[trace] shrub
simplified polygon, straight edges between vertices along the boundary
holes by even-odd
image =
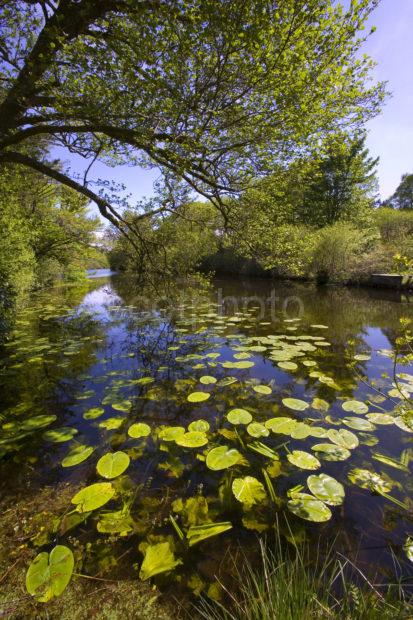
[[[380,232],[382,240],[387,243],[393,243],[401,241],[408,241],[409,237],[413,234],[413,211],[407,210],[398,210],[387,207],[381,207],[375,211],[375,220]]]

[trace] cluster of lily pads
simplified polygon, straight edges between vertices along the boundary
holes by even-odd
[[[408,498],[397,498],[400,487],[387,473],[375,470],[371,462],[408,473],[412,454],[408,448],[397,459],[375,450],[381,427],[394,427],[403,433],[413,433],[413,412],[409,400],[413,392],[413,375],[403,371],[374,387],[360,400],[352,397],[358,383],[343,384],[328,369],[330,342],[325,336],[328,325],[307,325],[305,333],[298,320],[284,321],[282,333],[252,335],[252,328],[268,330],[268,322],[256,323],[253,311],[240,312],[226,318],[206,305],[195,312],[188,306],[185,317],[169,325],[166,334],[160,337],[163,319],[144,318],[130,308],[127,323],[138,331],[150,323],[149,338],[139,340],[139,348],[118,354],[125,366],[106,372],[103,395],[97,403],[92,380],[79,395],[76,403],[82,422],[101,434],[101,442],[96,445],[77,439],[82,432],[75,426],[57,426],[57,415],[49,413],[30,416],[27,406],[16,407],[12,418],[3,421],[0,443],[12,452],[29,434],[38,433],[46,444],[69,446],[62,457],[61,468],[92,467],[98,480],[80,489],[71,499],[72,509],[65,514],[64,534],[87,522],[100,536],[139,536],[140,565],[139,578],[145,580],[183,566],[194,545],[240,527],[261,532],[275,525],[277,511],[286,510],[300,519],[318,524],[331,520],[335,508],[346,502],[346,486],[353,484],[407,510],[411,507]],[[58,545],[49,552],[39,552],[27,571],[27,591],[43,603],[62,593],[69,582],[76,563],[70,547]],[[176,487],[174,480],[187,480],[186,491],[178,491],[168,506],[168,520],[141,525],[142,497],[146,489],[133,483],[147,457],[156,462],[157,484]],[[340,481],[322,469],[332,463],[352,460]],[[357,453],[359,446],[372,448],[369,466],[357,467]],[[353,353],[351,365],[366,364],[371,358],[370,350]],[[262,382],[260,371],[254,378],[254,369],[264,363],[273,370],[273,378]],[[99,367],[109,362],[108,346],[100,337],[94,338],[106,353],[100,358]],[[158,423],[168,410],[174,412],[177,424]],[[41,360],[49,347],[43,340],[33,350]],[[280,489],[290,477],[301,481],[282,493]],[[190,484],[192,475],[203,481],[200,489]],[[160,360],[149,367],[145,365],[145,358]],[[407,540],[405,550],[411,560],[413,553]],[[124,313],[125,308],[111,308],[118,322],[117,311]],[[382,351],[377,354],[391,358],[392,352]]]

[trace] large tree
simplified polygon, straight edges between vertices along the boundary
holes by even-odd
[[[413,209],[413,174],[406,173],[402,175],[401,180],[398,186],[393,195],[384,202],[383,205],[389,207],[397,209]]]
[[[157,166],[167,179],[172,176],[211,200],[227,219],[225,195],[239,193],[251,182],[284,158],[293,158],[309,145],[338,127],[352,130],[377,113],[384,95],[384,86],[370,83],[371,60],[359,52],[366,35],[361,30],[379,0],[352,0],[347,10],[333,0],[0,0],[0,164],[27,166],[70,187],[96,203],[102,215],[131,235],[130,225],[122,219],[122,207],[106,188],[92,188],[88,175],[92,163],[98,159],[111,165],[123,164]],[[35,157],[30,148],[32,139],[39,136],[85,159],[84,177],[74,178],[60,168],[51,157]],[[166,211],[172,207],[167,199],[150,211]]]

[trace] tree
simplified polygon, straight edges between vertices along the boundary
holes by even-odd
[[[402,174],[401,181],[393,195],[383,203],[383,206],[390,207],[396,209],[413,209],[413,174],[407,174]]]
[[[363,219],[374,204],[377,196],[377,186],[376,167],[379,160],[371,158],[365,144],[365,134],[353,137],[340,134],[327,139],[324,149],[324,154],[311,166],[307,177],[302,180],[304,188],[301,207],[298,212],[298,218],[304,223],[321,228],[342,221],[349,221],[356,222]]]
[[[93,162],[101,160],[111,165],[122,164],[157,166],[167,179],[171,175],[211,200],[227,221],[225,195],[237,195],[252,181],[286,157],[291,158],[338,126],[354,129],[378,112],[385,93],[383,84],[369,84],[372,61],[358,52],[366,36],[358,34],[379,0],[353,0],[347,10],[333,0],[190,0],[2,0],[0,7],[0,163],[28,167],[71,188],[97,204],[101,214],[131,237],[140,218],[145,218],[168,209],[165,203],[150,212],[138,213],[131,223],[122,216],[122,201],[105,187],[92,190],[88,175]],[[50,157],[30,155],[26,146],[34,136],[40,136],[85,160],[84,178],[76,178],[61,170]]]

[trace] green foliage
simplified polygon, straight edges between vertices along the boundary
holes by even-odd
[[[408,173],[402,175],[400,183],[397,188],[393,195],[384,202],[383,206],[389,207],[395,209],[409,209],[413,210],[413,174],[406,174]]]
[[[40,602],[47,602],[53,598],[60,596],[67,586],[71,578],[74,566],[74,559],[72,551],[67,547],[58,544],[50,553],[44,552],[38,554],[29,567],[26,576],[26,587],[28,592],[35,597]]]

